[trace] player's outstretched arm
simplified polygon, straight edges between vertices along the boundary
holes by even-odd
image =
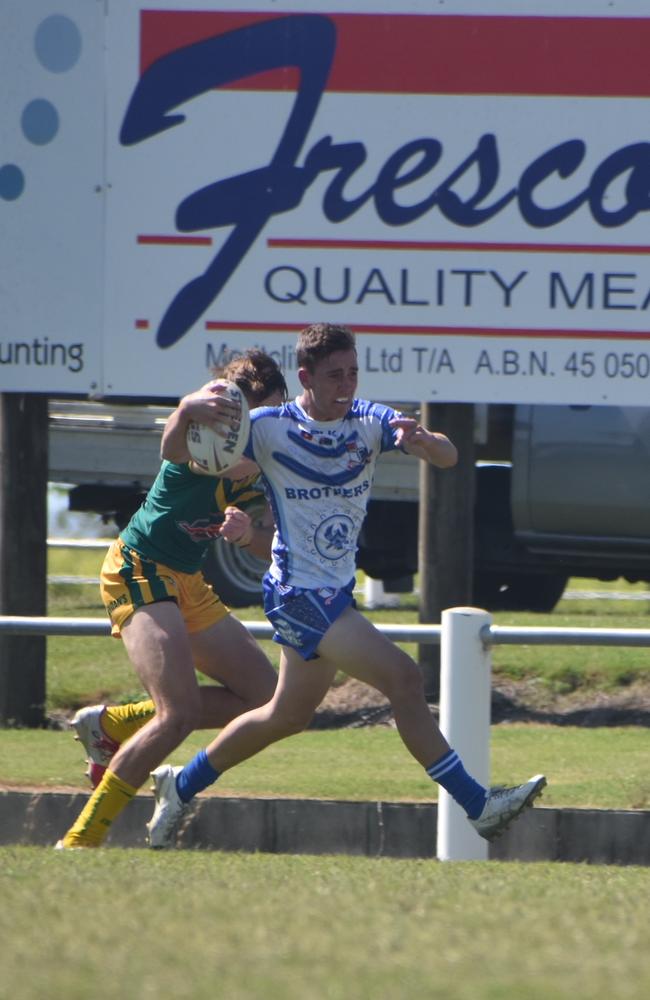
[[[456,448],[447,436],[439,432],[430,431],[418,424],[414,418],[401,417],[390,420],[391,426],[397,430],[396,443],[408,453],[440,468],[449,468],[454,466],[458,459],[458,453]]]

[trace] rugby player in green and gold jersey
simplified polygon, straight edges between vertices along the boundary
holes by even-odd
[[[126,706],[90,706],[79,711],[71,723],[89,755],[90,779],[96,787],[78,818],[56,846],[65,849],[101,846],[114,820],[150,774],[195,728],[220,728],[241,713],[269,701],[276,684],[276,673],[259,646],[239,621],[233,617],[201,573],[201,563],[209,545],[219,536],[228,544],[248,546],[254,554],[269,558],[273,527],[268,509],[260,521],[252,519],[263,498],[256,465],[244,458],[225,480],[203,474],[193,465],[186,444],[186,428],[191,421],[219,426],[232,418],[234,404],[219,393],[218,377],[238,383],[251,407],[280,404],[287,396],[286,384],[277,363],[261,350],[250,350],[215,373],[216,380],[183,398],[168,420],[166,429],[167,453],[174,461],[165,460],[144,502],[109,549],[102,567],[100,582],[102,598],[112,622],[112,634],[122,640],[134,668],[150,700]],[[216,685],[198,685],[196,670],[220,683]]]

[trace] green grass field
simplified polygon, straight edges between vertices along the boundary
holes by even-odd
[[[459,862],[180,851],[163,854],[139,849],[58,853],[47,847],[0,847],[0,1000],[41,1000],[46,997],[140,1000],[149,997],[195,1000],[561,1000],[644,1000],[650,993],[650,868],[543,863]],[[436,788],[407,755],[394,729],[386,727],[307,732],[276,745],[221,778],[213,794],[399,800],[435,800]],[[504,723],[492,728],[492,781],[510,782],[541,769],[550,776],[544,806],[650,809],[649,730],[635,727],[593,729]],[[650,680],[647,649],[500,647],[494,651],[494,674],[529,678],[550,691],[585,689],[604,692]],[[140,696],[121,644],[108,639],[52,638],[48,640],[48,713],[68,716],[79,705],[107,699],[123,701]],[[0,786],[60,785],[84,788],[81,751],[66,730],[0,729]],[[496,623],[650,628],[645,601],[563,601],[554,615],[497,615]],[[49,614],[103,617],[94,586],[55,585],[50,590]],[[96,574],[96,553],[70,554],[53,551],[51,573]],[[370,613],[376,622],[417,621],[415,599],[406,597],[401,608]],[[169,758],[180,764],[206,740],[198,732]],[[260,609],[243,609],[242,619],[262,618]]]
[[[43,848],[0,848],[0,996],[5,1000],[41,1000],[46,997],[140,1000],[149,997],[200,1000],[515,1000],[642,1000],[650,994],[650,952],[646,944],[650,917],[650,869],[480,862],[446,863],[340,857],[299,857],[188,852],[159,853],[121,850],[62,853]]]

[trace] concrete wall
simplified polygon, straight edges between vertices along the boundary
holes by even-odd
[[[435,858],[437,806],[432,804],[206,797],[196,801],[179,834],[178,846],[186,848],[304,854],[342,854],[404,858]],[[498,860],[549,861],[650,865],[650,811],[620,811],[537,808],[527,811],[490,849],[490,857]],[[82,793],[0,791],[0,844],[52,845],[63,835],[88,798]],[[107,843],[121,847],[145,847],[145,825],[154,809],[150,795],[138,795],[116,822]]]

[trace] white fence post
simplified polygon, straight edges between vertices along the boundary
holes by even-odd
[[[451,747],[457,751],[467,771],[478,781],[487,786],[489,782],[490,725],[491,715],[491,654],[481,640],[480,632],[483,627],[493,622],[488,612],[479,609],[462,607],[444,610],[442,614],[441,655],[440,727]],[[439,860],[486,860],[488,856],[488,844],[471,826],[464,812],[441,787],[438,802],[437,839],[437,856]]]

